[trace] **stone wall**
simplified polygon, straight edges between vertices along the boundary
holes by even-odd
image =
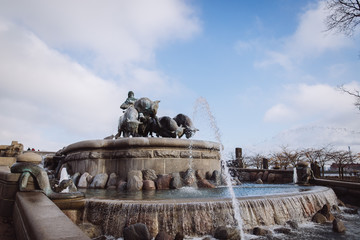
[[[312,184],[330,187],[332,188],[340,200],[341,200],[345,203],[353,205],[360,207],[360,183],[356,183],[339,181],[332,180],[318,179],[317,178],[310,181],[311,185]]]
[[[235,168],[231,168],[230,170],[231,174],[233,177],[237,177],[241,182],[255,182],[259,179],[261,179],[263,183],[272,183],[279,184],[292,183],[293,181],[293,170],[289,170],[267,169],[255,169]]]
[[[90,238],[83,233],[55,204],[42,193],[36,192],[18,192],[16,196],[16,200],[13,215],[14,225],[16,232],[16,240],[29,239],[35,240],[50,239],[56,240],[65,239],[90,240]]]
[[[18,181],[21,174],[17,173],[12,173],[10,172],[10,168],[7,166],[0,166],[0,216],[5,217],[11,217],[13,210],[14,205],[17,191],[18,191],[19,187]],[[26,188],[28,190],[34,190],[35,188],[34,180],[32,176],[30,176],[29,179],[28,184]]]
[[[73,173],[78,172],[82,173],[87,172],[94,176],[100,173],[105,173],[109,174],[114,172],[121,178],[126,178],[129,171],[136,170],[153,169],[158,174],[166,174],[185,171],[190,167],[197,170],[201,170],[205,172],[217,170],[220,171],[220,144],[211,142],[195,140],[163,138],[146,138],[141,137],[137,138],[126,138],[114,140],[92,140],[75,143],[68,146],[57,154],[65,155],[65,162],[71,166]]]

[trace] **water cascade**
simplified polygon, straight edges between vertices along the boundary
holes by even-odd
[[[222,155],[222,147],[220,150],[220,158],[222,166],[223,167],[225,176],[226,184],[228,188],[231,195],[232,205],[233,205],[234,217],[236,221],[236,224],[240,234],[242,240],[244,238],[243,223],[242,218],[240,213],[239,204],[234,192],[231,180],[231,176],[227,165]],[[206,99],[201,97],[197,99],[196,104],[195,111],[196,113],[197,106],[202,105],[209,118],[210,123],[213,130],[215,134],[216,141],[222,145],[221,136],[220,131],[216,123],[215,118],[212,113],[210,109],[210,107]]]
[[[295,166],[293,169],[293,183],[296,184],[298,182],[297,171]]]
[[[143,170],[153,170],[157,176],[175,173],[184,173],[189,169],[206,173],[212,176],[216,174],[218,180],[220,170],[224,176],[227,187],[210,188],[205,190],[216,193],[213,195],[196,195],[204,190],[187,187],[182,189],[175,189],[157,188],[157,190],[119,191],[108,189],[83,189],[86,194],[85,207],[80,210],[83,220],[99,227],[103,236],[110,235],[116,238],[123,237],[124,227],[137,223],[144,223],[154,238],[161,230],[173,236],[178,233],[195,237],[213,234],[218,227],[231,226],[237,228],[241,239],[245,239],[244,231],[248,232],[254,227],[266,225],[283,225],[290,220],[301,222],[309,219],[327,203],[334,205],[337,199],[332,189],[324,187],[309,187],[294,185],[287,185],[295,190],[287,191],[277,185],[277,192],[273,189],[266,193],[261,190],[259,195],[254,194],[257,187],[233,186],[227,163],[222,155],[222,146],[221,135],[207,101],[203,98],[198,98],[194,107],[194,113],[204,110],[207,117],[203,122],[210,123],[211,129],[215,134],[216,142],[173,138],[131,137],[120,137],[116,139],[88,140],[74,143],[57,152],[74,172],[87,173],[95,177],[105,173],[110,174],[115,173],[119,179],[127,179],[129,172],[134,171],[142,173]],[[145,97],[136,101],[150,102],[153,110],[158,108],[158,101],[153,102]],[[69,178],[65,168],[60,180]],[[156,196],[160,192],[166,192],[170,197]],[[124,194],[120,196],[115,194]]]
[[[237,219],[235,219],[233,201],[229,199],[183,199],[153,200],[121,200],[87,199],[84,216],[91,223],[97,225],[102,225],[104,234],[116,237],[122,237],[123,227],[139,222],[145,223],[148,227],[150,232],[154,237],[159,231],[165,231],[170,234],[175,235],[178,231],[189,236],[203,236],[213,232],[219,226],[238,225]],[[238,211],[241,212],[243,228],[248,230],[260,225],[284,225],[287,221],[292,220],[299,222],[303,222],[308,220],[327,203],[332,205],[336,204],[337,198],[332,189],[321,187],[317,187],[316,189],[308,191],[289,194],[271,195],[259,197],[245,197],[237,199],[237,203]]]

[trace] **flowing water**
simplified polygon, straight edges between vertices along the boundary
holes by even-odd
[[[59,185],[61,182],[61,181],[70,179],[70,177],[65,167],[63,168],[62,168],[60,176]],[[63,193],[65,193],[69,192],[69,187],[66,188],[61,191]]]
[[[296,184],[298,182],[297,171],[295,166],[293,169],[293,184]]]
[[[226,184],[229,190],[231,197],[234,212],[234,216],[236,220],[238,229],[241,237],[241,239],[245,239],[243,228],[243,223],[240,212],[239,205],[235,195],[231,180],[231,176],[227,165],[225,160],[223,159],[222,152],[222,146],[220,149],[220,156],[222,167],[224,170]],[[211,128],[214,132],[216,141],[222,145],[221,136],[221,134],[216,122],[215,118],[210,109],[210,107],[206,99],[201,97],[197,99],[194,112],[196,113],[198,108],[201,107],[206,111],[204,112],[208,115],[208,119],[210,123],[211,127]]]
[[[103,226],[104,234],[116,237],[122,236],[123,227],[139,222],[146,224],[150,232],[154,236],[161,230],[173,235],[180,231],[188,236],[204,236],[214,232],[215,228],[219,226],[233,226],[238,223],[234,216],[233,202],[228,198],[230,194],[227,188],[215,189],[213,196],[208,194],[203,198],[176,199],[170,196],[159,198],[155,197],[146,199],[143,191],[141,198],[125,199],[120,200],[115,197],[103,197],[99,192],[94,194],[94,199],[86,192],[87,197],[84,215],[84,219],[94,224]],[[276,191],[276,184],[268,189],[262,186],[256,194],[251,190],[257,187],[253,185],[236,187],[235,193],[241,196],[243,190],[248,191],[247,196],[238,197],[237,204],[242,214],[243,227],[247,231],[259,225],[268,226],[285,225],[288,220],[294,220],[300,223],[308,221],[325,203],[336,204],[337,197],[332,190],[324,187],[299,187],[288,185],[279,185]],[[186,191],[188,197],[197,194],[197,190],[189,188],[178,190],[183,195]],[[243,233],[248,239],[252,235]],[[85,191],[97,191],[92,188]],[[291,190],[288,194],[284,194],[287,190]],[[221,191],[228,192],[223,195]],[[225,195],[223,199],[219,197]]]

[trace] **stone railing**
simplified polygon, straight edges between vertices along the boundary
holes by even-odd
[[[17,240],[29,239],[36,240],[50,239],[57,240],[64,239],[89,240],[90,238],[83,233],[54,203],[42,193],[38,192],[18,192],[16,195],[16,200],[14,208],[13,218],[16,235]]]
[[[261,179],[263,183],[272,183],[279,184],[292,183],[293,181],[293,170],[289,170],[269,169],[256,169],[236,168],[230,168],[231,175],[238,178],[241,182],[255,182],[259,179]]]
[[[10,168],[7,166],[0,166],[0,216],[5,217],[10,217],[12,216],[14,204],[15,204],[16,194],[19,188],[18,179],[19,181],[20,173],[12,173],[10,172]],[[33,190],[35,189],[34,180],[30,175],[26,190]]]
[[[334,190],[339,199],[346,203],[360,207],[360,183],[356,183],[340,181],[331,180],[319,179],[317,178],[310,181],[311,185],[312,184],[330,187]]]

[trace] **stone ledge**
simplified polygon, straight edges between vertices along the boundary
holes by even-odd
[[[0,165],[9,166],[9,167],[13,165],[16,161],[16,157],[0,157]]]
[[[137,137],[132,138],[121,138],[114,140],[90,140],[82,141],[69,145],[57,153],[66,154],[79,150],[94,149],[119,149],[123,148],[127,149],[131,148],[156,147],[165,147],[174,148],[178,147],[182,148],[186,147],[187,148],[191,147],[193,149],[207,149],[211,150],[220,151],[221,146],[219,143],[207,141],[197,140],[182,139],[168,138],[157,138]]]
[[[69,239],[70,240],[87,240],[91,239],[84,234],[57,206],[42,193],[34,192],[18,192],[16,196],[16,200],[13,215],[14,225],[16,232],[16,236],[17,240],[27,239],[38,240],[46,239],[51,240]]]

